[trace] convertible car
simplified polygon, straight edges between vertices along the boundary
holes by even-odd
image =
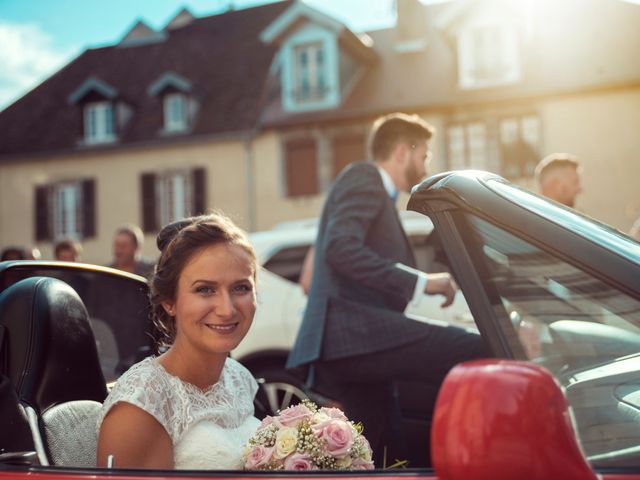
[[[111,383],[132,363],[149,354],[154,346],[143,283],[139,278],[97,267],[33,262],[0,263],[0,400],[11,408],[0,417],[0,479],[78,480],[97,479],[259,478],[366,477],[417,479],[640,479],[640,245],[622,233],[518,187],[495,175],[468,171],[436,175],[414,188],[408,207],[434,224],[449,269],[459,283],[478,330],[494,358],[457,365],[448,375],[438,394],[433,416],[429,415],[431,396],[408,386],[409,403],[403,403],[403,427],[412,460],[406,468],[379,469],[367,472],[144,471],[117,469],[97,469],[90,464],[95,445],[94,416]]]

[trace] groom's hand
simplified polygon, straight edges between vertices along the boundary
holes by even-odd
[[[436,273],[428,274],[427,284],[425,288],[425,293],[430,295],[439,294],[443,295],[445,297],[445,301],[441,304],[441,308],[448,307],[453,303],[458,286],[457,285],[449,273],[444,272],[442,273]]]

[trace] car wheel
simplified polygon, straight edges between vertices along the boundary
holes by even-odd
[[[294,376],[285,372],[277,370],[266,370],[259,371],[254,374],[259,384],[259,388],[254,401],[255,411],[256,418],[263,418],[268,415],[277,415],[279,411],[296,404],[309,397],[305,392],[302,383]]]

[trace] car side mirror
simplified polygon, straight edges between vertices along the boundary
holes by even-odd
[[[528,362],[491,359],[463,363],[452,369],[447,376],[437,399],[431,436],[432,459],[438,478],[442,480],[524,478],[532,480],[555,478],[566,480],[581,480],[597,478],[587,461],[578,442],[572,422],[570,408],[556,379],[543,367]]]

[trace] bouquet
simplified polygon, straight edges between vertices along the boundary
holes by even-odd
[[[283,410],[276,416],[267,416],[247,443],[243,457],[245,469],[256,470],[361,470],[373,469],[372,453],[369,443],[362,434],[362,426],[349,421],[343,412],[336,408],[318,408],[314,403],[305,400],[301,403]]]

